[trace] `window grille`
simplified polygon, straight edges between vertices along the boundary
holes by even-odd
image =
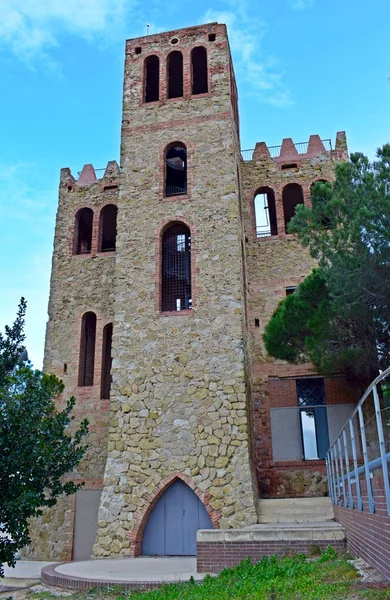
[[[191,288],[191,242],[190,231],[185,225],[177,224],[168,228],[163,235],[162,246],[162,295],[161,310],[164,312],[186,310],[192,308]]]
[[[322,378],[318,378],[314,379],[308,379],[296,380],[297,388],[298,402],[299,406],[310,406],[321,405],[325,404],[325,399],[324,382]]]

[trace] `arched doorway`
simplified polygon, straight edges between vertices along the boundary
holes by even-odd
[[[176,479],[164,492],[153,509],[146,525],[142,545],[142,555],[196,555],[196,533],[198,529],[213,529],[210,518],[204,506],[196,494],[183,481]]]

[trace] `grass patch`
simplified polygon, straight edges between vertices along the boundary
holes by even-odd
[[[360,599],[373,600],[381,600],[390,599],[390,588],[382,590],[367,589],[361,583],[355,570],[344,555],[339,555],[330,547],[322,553],[319,558],[309,559],[301,554],[280,559],[275,556],[268,558],[264,557],[261,561],[254,565],[247,559],[233,569],[225,569],[217,577],[206,576],[201,583],[191,582],[164,585],[155,590],[147,591],[126,591],[119,587],[113,588],[98,588],[73,594],[68,600],[356,600]],[[29,600],[48,598],[47,594],[29,594]]]

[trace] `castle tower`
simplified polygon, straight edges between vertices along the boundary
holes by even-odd
[[[196,529],[203,527],[237,527],[255,524],[256,518],[249,459],[244,354],[241,234],[237,172],[239,148],[235,84],[225,25],[211,24],[127,41],[125,69],[115,278],[114,282],[115,312],[108,454],[99,513],[99,527],[93,555],[98,556],[195,553]]]
[[[264,328],[280,300],[310,272],[315,263],[286,228],[298,203],[310,203],[311,185],[318,180],[333,181],[335,162],[348,159],[345,134],[338,134],[335,149],[315,135],[302,145],[286,138],[280,148],[257,144],[250,156],[240,154],[237,92],[225,25],[214,23],[126,41],[120,169],[114,160],[101,172],[86,164],[76,180],[68,168],[61,171],[45,352],[44,371],[58,375],[66,383],[58,408],[73,394],[77,399],[75,419],[89,417],[88,453],[70,479],[86,482],[76,496],[64,498],[31,525],[32,545],[24,552],[27,558],[59,561],[95,557],[196,554],[196,530],[210,528],[242,528],[256,523],[259,491],[262,498],[320,495],[327,493],[323,450],[352,410],[356,395],[340,377],[321,378],[310,365],[289,365],[266,356],[262,340]],[[306,439],[305,418],[312,416],[311,438]],[[313,409],[313,395],[320,399]],[[259,199],[263,210],[256,214]]]

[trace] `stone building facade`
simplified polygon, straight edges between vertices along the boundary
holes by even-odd
[[[303,423],[297,397],[297,380],[309,387],[314,380],[326,394],[310,415],[320,431],[327,411],[327,428],[331,436],[356,401],[356,394],[339,377],[320,379],[309,365],[295,367],[270,359],[263,348],[262,331],[279,301],[311,271],[314,262],[286,230],[285,221],[298,202],[310,203],[310,188],[315,180],[333,180],[335,161],[348,159],[345,135],[338,133],[334,150],[314,135],[303,149],[285,139],[279,151],[259,143],[249,157],[240,153],[236,84],[225,25],[215,23],[126,41],[120,169],[113,160],[101,174],[86,164],[77,180],[67,168],[61,171],[59,198],[55,237],[44,368],[62,378],[66,387],[58,406],[73,394],[77,397],[76,419],[88,416],[90,427],[87,455],[71,478],[86,482],[75,498],[66,498],[32,525],[33,542],[25,554],[32,558],[64,560],[75,558],[192,553],[185,540],[194,538],[197,527],[242,528],[256,523],[257,498],[326,494],[325,462],[318,456],[306,456]],[[255,197],[267,202],[262,215],[255,213]]]

